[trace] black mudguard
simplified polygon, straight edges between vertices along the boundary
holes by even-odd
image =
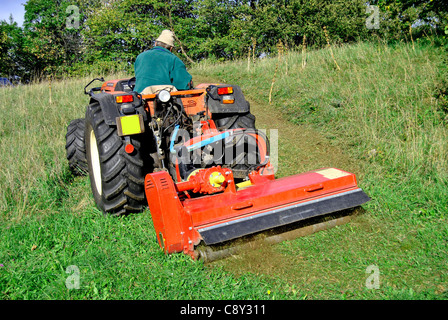
[[[148,120],[142,104],[141,96],[136,92],[129,92],[125,93],[115,94],[100,92],[101,93],[92,94],[90,100],[90,104],[95,102],[99,103],[104,116],[105,123],[111,126],[116,124],[116,118],[122,116],[119,109],[119,105],[120,104],[116,103],[115,97],[120,95],[127,94],[131,94],[134,96],[134,100],[132,104],[136,109],[137,113],[139,113],[143,115],[145,121]]]
[[[245,98],[240,87],[236,85],[222,85],[217,86],[211,85],[207,90],[208,95],[207,98],[207,105],[211,113],[218,114],[225,114],[223,113],[232,114],[239,114],[246,113],[250,111],[250,107],[249,103]],[[233,87],[233,95],[236,101],[232,104],[223,104],[222,100],[222,96],[219,96],[217,92],[218,88],[228,86]]]

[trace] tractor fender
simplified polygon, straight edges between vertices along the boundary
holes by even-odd
[[[99,104],[103,114],[106,124],[111,125],[116,125],[116,118],[120,116],[120,112],[119,112],[117,104],[115,101],[115,96],[112,94],[102,92],[91,95],[90,104],[97,102]]]
[[[142,102],[141,97],[135,92],[121,92],[113,93],[99,92],[101,93],[92,94],[90,97],[90,104],[97,102],[100,106],[104,117],[104,119],[107,125],[112,126],[116,125],[116,118],[122,116],[120,109],[120,105],[116,102],[115,97],[120,95],[127,94],[127,95],[131,94],[134,96],[134,100],[132,103],[138,113],[142,113],[144,115],[144,119],[146,122],[146,115],[142,106]]]
[[[234,98],[234,103],[230,104],[223,104],[223,97],[217,93],[219,88],[226,85],[222,85],[216,86],[212,85],[207,88],[207,105],[211,113],[222,114],[241,114],[250,112],[250,104],[245,98],[240,87],[236,85],[232,85],[233,91],[232,95]]]

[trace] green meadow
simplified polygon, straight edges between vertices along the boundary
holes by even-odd
[[[331,166],[356,173],[359,185],[372,198],[350,223],[291,241],[287,241],[208,264],[194,260],[182,254],[164,255],[157,243],[149,210],[125,217],[104,217],[94,204],[88,177],[75,177],[70,173],[65,156],[65,134],[68,123],[73,119],[83,117],[88,99],[82,89],[92,77],[35,83],[0,90],[0,300],[33,299],[143,299],[160,300],[195,299],[309,300],[364,299],[372,300],[407,299],[448,299],[448,99],[447,95],[448,63],[446,49],[427,39],[411,43],[360,43],[332,48],[333,57],[329,49],[286,52],[282,55],[251,61],[243,60],[221,63],[201,62],[190,69],[195,83],[216,82],[241,85],[260,129],[278,129],[278,177]],[[79,276],[79,288],[72,288],[73,269],[75,265]],[[104,77],[108,79],[133,76],[120,74]],[[369,286],[374,270],[377,287]]]

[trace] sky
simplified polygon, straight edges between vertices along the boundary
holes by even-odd
[[[9,24],[9,18],[10,14],[12,14],[15,22],[17,22],[19,26],[22,26],[23,21],[24,17],[24,4],[25,4],[27,0],[0,0],[0,20],[6,20]]]

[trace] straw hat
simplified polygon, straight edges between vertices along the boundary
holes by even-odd
[[[161,42],[162,42],[172,47],[174,47],[174,34],[172,31],[168,30],[163,30],[159,37],[155,40]]]

